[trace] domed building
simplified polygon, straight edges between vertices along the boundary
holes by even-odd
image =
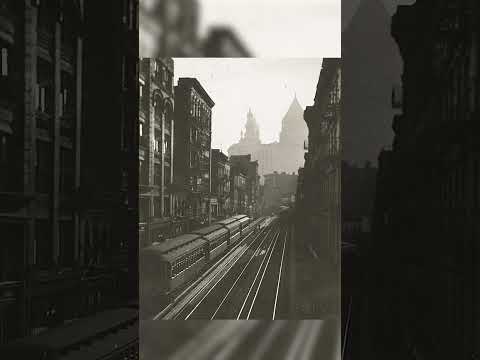
[[[257,160],[259,164],[259,174],[262,178],[263,183],[263,175],[275,172],[297,173],[299,168],[303,165],[304,159],[304,150],[303,145],[308,136],[308,130],[303,118],[303,109],[295,96],[290,106],[282,120],[282,127],[280,132],[279,141],[265,144],[261,143],[260,139],[259,126],[251,110],[247,114],[247,119],[244,131],[241,132],[239,141],[229,147],[228,152],[229,156],[236,155],[243,155],[252,154],[252,160]]]

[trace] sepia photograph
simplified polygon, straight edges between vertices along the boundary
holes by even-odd
[[[469,0],[0,0],[0,358],[10,359],[55,360],[180,360],[185,359],[240,360],[480,359],[480,244],[479,29],[480,2]]]
[[[233,327],[246,336],[205,344],[208,355],[217,348],[231,348],[232,359],[246,351],[272,351],[283,337],[290,333],[315,333],[309,341],[311,349],[294,350],[305,337],[291,338],[289,359],[295,359],[295,351],[340,353],[340,186],[341,62],[339,58],[307,59],[233,59],[148,58],[140,60],[139,165],[139,270],[141,354],[147,359],[164,352],[164,335],[160,335],[159,328],[188,332],[189,327],[221,335]],[[202,327],[206,320],[216,320],[216,330]],[[262,335],[266,340],[245,345]],[[185,337],[174,340],[180,344],[189,339]],[[198,334],[192,343],[202,342]],[[226,320],[240,320],[236,324]]]
[[[339,308],[339,189],[340,59],[203,59],[141,59],[140,88],[140,185],[139,200],[140,226],[140,303],[147,319],[313,319],[336,315]],[[312,194],[310,173],[315,166],[323,166],[326,178],[323,196],[331,197],[325,214],[318,213],[304,224],[305,216],[297,215],[316,201]],[[323,222],[327,230],[310,237],[306,227]],[[310,160],[309,149],[315,152]]]

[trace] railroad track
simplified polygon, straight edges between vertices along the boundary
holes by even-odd
[[[285,274],[288,270],[287,252],[290,235],[289,228],[283,227],[276,222],[272,222],[263,227],[261,231],[251,236],[223,257],[212,269],[187,290],[165,311],[156,315],[155,319],[247,319],[262,319],[269,320],[273,319],[286,318],[288,314],[288,302],[287,298],[288,278]]]

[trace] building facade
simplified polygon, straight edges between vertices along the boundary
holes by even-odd
[[[313,106],[307,107],[304,113],[305,122],[308,126],[308,141],[305,145],[308,151],[305,155],[305,163],[303,167],[300,192],[297,196],[301,200],[297,206],[300,224],[300,229],[304,229],[303,237],[317,252],[336,265],[339,261],[341,229],[341,146],[340,142],[341,120],[340,110],[341,100],[341,63],[339,59],[325,58],[322,63],[322,67],[319,78]]]
[[[265,180],[263,188],[263,210],[265,215],[268,215],[277,210],[282,206],[293,206],[295,202],[296,192],[297,187],[298,175],[292,174],[274,172],[274,173],[265,175]]]
[[[279,172],[296,173],[303,163],[304,149],[304,143],[307,138],[308,129],[303,120],[303,110],[295,96],[288,110],[282,120],[282,126],[279,141],[266,144],[261,144],[260,137],[259,128],[253,113],[249,110],[245,127],[245,131],[241,131],[241,136],[239,142],[230,146],[228,150],[229,156],[236,155],[246,155],[251,154],[252,160],[258,161],[259,174],[262,182],[265,174],[273,173],[275,171]]]
[[[243,191],[244,197],[244,203],[242,209],[243,213],[255,218],[258,214],[260,177],[258,174],[258,161],[251,161],[251,154],[247,155],[235,155],[230,157],[231,168],[236,169],[237,173],[241,174],[245,176],[245,186]]]
[[[230,211],[230,215],[245,214],[246,211],[247,195],[246,196],[247,188],[246,184],[247,182],[247,177],[245,171],[238,165],[240,164],[236,164],[231,166],[230,171],[230,199],[231,206]]]
[[[211,179],[211,126],[213,101],[196,78],[180,78],[175,89],[175,122],[174,131],[175,137],[174,146],[175,188],[178,189],[174,207],[177,215],[189,217],[193,222],[193,226],[203,225],[209,221],[210,211]]]
[[[132,300],[138,273],[135,262],[137,245],[135,236],[137,199],[133,191],[138,185],[136,130],[138,63],[135,48],[138,44],[137,2],[129,1],[126,7],[117,2],[107,1],[99,5],[89,1],[2,1],[0,8],[0,52],[1,56],[0,91],[0,232],[2,236],[0,270],[0,344],[27,335],[34,335],[73,319],[85,316]]]
[[[224,218],[228,216],[231,210],[230,191],[230,165],[228,156],[219,149],[212,149],[212,210],[211,208],[212,217],[219,218]]]
[[[174,213],[173,205],[174,201],[173,196],[170,192],[170,186],[173,182],[174,168],[173,164],[174,134],[174,97],[173,90],[174,64],[172,58],[164,59],[142,59],[140,66],[140,75],[139,84],[140,100],[139,123],[139,172],[140,178],[139,199],[140,242],[146,244],[159,240],[163,237],[169,236],[172,229],[171,218]]]
[[[374,220],[374,239],[372,258],[377,260],[373,266],[382,269],[381,273],[372,269],[377,286],[384,289],[379,299],[387,306],[374,325],[377,342],[385,329],[380,324],[396,324],[398,339],[394,352],[425,359],[442,358],[473,359],[479,356],[480,313],[478,305],[480,298],[480,288],[478,284],[480,184],[478,75],[479,71],[478,22],[479,12],[478,1],[430,1],[422,0],[410,6],[400,6],[392,19],[392,34],[398,44],[404,62],[402,102],[394,104],[401,107],[402,113],[394,118],[393,127],[395,135],[392,149],[381,152]]]

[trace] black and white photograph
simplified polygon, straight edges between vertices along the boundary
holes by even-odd
[[[141,60],[140,83],[140,115],[139,270],[141,354],[147,358],[166,352],[169,344],[187,341],[188,337],[168,340],[162,332],[169,328],[181,332],[196,328],[199,333],[191,342],[173,350],[172,359],[189,357],[187,349],[198,346],[209,333],[213,339],[206,345],[204,358],[210,358],[218,351],[233,358],[245,356],[245,351],[271,353],[282,342],[288,360],[320,353],[334,360],[340,352],[340,186],[341,60],[337,58],[309,59],[258,59],[148,58]],[[206,320],[222,320],[210,326]],[[226,338],[226,333],[239,334]]]
[[[140,221],[140,302],[147,319],[314,319],[337,315],[339,308],[339,254],[340,216],[339,203],[340,59],[212,59],[141,59],[140,88]],[[321,197],[325,197],[324,215],[320,212],[311,218],[301,214]],[[311,187],[317,167],[323,167],[325,181],[322,195]]]
[[[0,353],[1,359],[111,359],[138,358],[138,125],[138,14],[136,1],[104,0],[100,1],[2,0],[0,4]]]
[[[0,358],[43,360],[179,360],[186,359],[240,360],[480,359],[480,178],[479,65],[480,1],[469,0],[0,0]]]

